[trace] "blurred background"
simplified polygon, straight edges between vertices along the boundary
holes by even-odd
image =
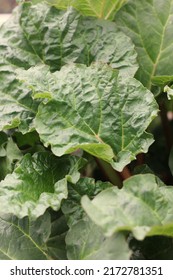
[[[16,6],[16,0],[0,0],[0,13],[7,14],[7,13],[11,13],[12,9]]]
[[[0,25],[8,18],[13,9],[16,5],[16,0],[0,0]]]

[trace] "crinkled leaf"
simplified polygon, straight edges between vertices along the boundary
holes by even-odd
[[[136,239],[141,240],[145,238],[145,236],[160,235],[173,236],[173,211],[172,204],[173,196],[172,187],[161,186],[160,181],[157,182],[157,179],[154,175],[147,174],[143,175],[137,175],[132,177],[124,182],[124,188],[120,190],[115,187],[110,188],[102,192],[95,197],[92,202],[85,195],[82,199],[82,206],[91,219],[102,228],[106,236],[110,236],[116,232],[126,230],[132,232]]]
[[[0,215],[0,259],[3,260],[31,260],[29,259],[36,260],[45,260],[50,258],[47,252],[46,242],[50,234],[51,228],[50,214],[46,213],[43,216],[39,217],[36,221],[32,221],[27,217],[20,220],[14,216],[6,215]]]
[[[68,259],[77,260],[118,260],[129,259],[131,252],[128,247],[127,243],[123,234],[114,234],[113,236],[106,238],[105,237],[102,232],[101,229],[88,219],[84,219],[86,220],[81,220],[72,227],[67,234],[66,239],[67,249],[67,253]]]
[[[19,165],[12,174],[8,174],[4,180],[0,184],[0,212],[11,213],[21,218],[27,215],[35,219],[44,213],[47,208],[50,207],[55,210],[59,210],[62,199],[67,198],[67,180],[75,182],[79,179],[78,167],[81,163],[81,159],[77,159],[73,157],[66,157],[58,158],[47,152],[41,152],[32,156],[28,154],[24,156]]]
[[[133,45],[128,37],[117,29],[115,24],[113,23],[82,16],[76,11],[69,9],[64,12],[50,7],[44,3],[33,5],[30,3],[24,3],[14,12],[12,17],[8,21],[0,30],[1,44],[0,42],[1,63],[7,63],[14,66],[28,68],[40,62],[50,65],[52,70],[60,69],[62,65],[71,62],[78,62],[86,64],[99,60],[110,63],[116,68],[126,68],[126,74],[133,75],[137,69],[136,57],[136,53]]]
[[[131,37],[136,47],[138,53],[139,69],[136,76],[144,85],[150,88],[152,84],[152,80],[154,76],[173,76],[173,67],[172,63],[173,59],[173,45],[172,41],[173,35],[173,0],[130,0],[117,14],[115,18],[116,23],[118,24],[121,30],[122,30]]]
[[[14,72],[15,68],[10,66],[0,66],[0,80],[1,84],[0,91],[0,97],[1,101],[0,106],[0,130],[14,128],[18,127],[24,134],[28,131],[33,129],[32,121],[37,111],[38,101],[33,101],[31,94],[31,90],[25,87],[21,82],[17,81]],[[3,58],[6,54],[2,54]],[[0,56],[1,54],[1,47],[0,49]]]
[[[84,15],[89,16],[93,16],[99,18],[108,19],[112,20],[115,14],[127,1],[128,0],[111,0],[107,1],[103,0],[82,0],[84,1],[78,0],[47,0],[45,1],[53,5],[58,8],[64,9],[68,7],[68,6],[72,6],[78,10]]]
[[[20,71],[20,78],[24,80],[33,90],[35,97],[41,97],[45,98],[45,92],[49,94],[51,100],[40,105],[38,111],[35,122],[35,126],[45,146],[51,145],[52,150],[55,155],[60,156],[66,153],[70,153],[80,148],[91,154],[108,162],[116,169],[120,172],[131,160],[135,159],[135,155],[141,152],[146,152],[153,141],[152,136],[145,131],[149,124],[157,114],[157,105],[152,94],[136,80],[132,78],[127,80],[122,80],[117,71],[106,65],[95,63],[90,66],[71,64],[52,74],[47,68],[43,66],[32,68],[27,71]]]
[[[81,219],[83,218],[84,212],[80,202],[83,195],[87,194],[91,199],[101,191],[111,186],[111,184],[107,182],[103,182],[99,181],[97,182],[92,178],[80,178],[80,180],[75,184],[68,184],[68,197],[67,199],[63,201],[61,208],[63,212],[66,217],[69,228],[70,227]]]
[[[21,5],[16,9],[10,18],[0,29],[0,81],[1,85],[0,92],[0,97],[1,101],[0,108],[0,130],[19,127],[20,132],[25,133],[34,129],[32,121],[37,111],[38,101],[32,99],[30,90],[25,88],[16,78],[14,71],[19,68],[27,69],[39,63],[43,63],[50,66],[51,72],[60,69],[65,63],[76,62],[89,65],[93,61],[101,61],[111,64],[112,67],[120,69],[123,76],[133,76],[137,69],[136,54],[134,46],[129,38],[117,29],[114,23],[83,17],[78,12],[71,9],[67,11],[60,11],[43,3],[37,5],[33,5],[28,2]]]

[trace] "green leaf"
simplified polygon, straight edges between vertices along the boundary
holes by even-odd
[[[107,182],[103,182],[99,181],[97,182],[92,178],[80,178],[80,180],[75,184],[68,184],[68,198],[62,202],[62,204],[61,208],[66,218],[68,226],[70,227],[76,223],[83,218],[84,212],[83,208],[81,206],[81,199],[83,195],[87,194],[91,199],[101,191],[111,186],[111,184]]]
[[[127,243],[123,234],[115,234],[109,238],[105,238],[100,228],[88,219],[78,221],[75,225],[74,224],[67,234],[66,239],[67,249],[67,253],[68,259],[77,260],[120,260],[129,259],[131,252],[128,247]]]
[[[27,47],[31,46],[29,53],[33,55],[33,57],[38,65],[38,62],[46,64],[50,66],[51,71],[59,70],[64,65],[73,62],[89,65],[94,61],[99,61],[110,64],[114,68],[122,70],[124,77],[134,75],[138,67],[136,59],[136,52],[130,39],[123,33],[118,30],[115,23],[109,22],[88,17],[81,16],[78,12],[71,8],[64,12],[50,7],[44,3],[36,5],[25,3],[21,8],[19,18],[22,35],[22,43],[23,41],[23,36],[25,41],[27,36]],[[30,67],[33,59],[30,59]],[[20,41],[17,46],[19,49],[20,45]]]
[[[85,211],[94,222],[96,224],[102,228],[106,236],[112,236],[115,232],[124,231],[131,231],[136,239],[142,240],[147,236],[160,235],[173,236],[173,215],[172,202],[173,196],[172,187],[167,187],[160,184],[160,183],[154,175],[147,174],[143,175],[137,175],[130,178],[124,182],[124,188],[120,190],[115,187],[110,188],[100,193],[94,198],[92,202],[85,195],[82,199],[82,205]]]
[[[50,207],[55,210],[59,210],[62,199],[67,198],[67,180],[75,182],[79,179],[78,167],[81,165],[81,159],[77,159],[73,157],[66,157],[58,158],[47,152],[41,152],[32,156],[28,154],[24,156],[19,165],[12,174],[7,175],[5,179],[0,184],[0,213],[11,213],[21,218],[28,216],[35,219],[44,213],[47,208]]]
[[[46,213],[34,222],[27,217],[20,220],[14,216],[6,215],[0,215],[0,259],[3,260],[45,260],[50,258],[47,253],[46,242],[50,234],[51,227],[50,214]]]
[[[167,76],[161,75],[163,76],[154,76],[152,79],[152,84],[156,85],[160,87],[163,87],[173,82],[173,76]]]
[[[66,153],[70,153],[80,148],[91,154],[108,162],[117,170],[121,171],[131,160],[135,159],[136,154],[147,151],[153,140],[151,135],[145,132],[146,128],[157,114],[157,105],[152,94],[135,79],[122,80],[121,77],[117,71],[106,65],[95,63],[90,66],[71,64],[52,74],[47,68],[43,66],[32,68],[27,71],[20,71],[20,78],[25,80],[26,84],[33,88],[33,94],[49,92],[52,97],[51,101],[46,100],[43,104],[40,104],[35,121],[35,127],[41,139],[46,147],[50,145],[54,154],[60,156]]]
[[[165,86],[164,88],[164,92],[168,93],[167,94],[167,96],[168,100],[172,100],[173,98],[173,89],[168,86]]]
[[[68,225],[70,229],[67,234],[66,238],[67,252],[68,259],[128,259],[130,254],[127,244],[123,235],[115,235],[110,238],[105,238],[100,228],[93,223],[86,216],[80,202],[83,195],[87,194],[91,199],[101,191],[111,186],[111,184],[107,182],[95,182],[95,180],[91,178],[82,178],[75,184],[68,184],[68,198],[64,200],[61,207],[64,214],[67,220]]]
[[[66,232],[67,234],[68,229],[65,217],[66,216],[62,215],[61,211],[57,212],[51,211],[49,211],[51,215],[51,233],[48,240],[46,244],[47,248],[48,255],[53,259],[59,260],[63,260],[67,259],[66,245],[65,242]]]
[[[146,87],[151,88],[153,76],[173,76],[173,66],[171,62],[173,61],[173,45],[172,41],[173,35],[173,23],[172,19],[173,15],[173,0],[131,0],[116,14],[115,21],[120,28],[122,30],[131,37],[136,47],[138,54],[139,69],[136,76]]]
[[[88,16],[93,16],[99,18],[108,19],[112,20],[115,14],[127,1],[128,0],[111,0],[107,1],[103,0],[82,0],[84,1],[76,0],[47,0],[45,1],[53,5],[58,8],[63,9],[68,8],[66,7],[72,6],[81,12],[83,15]]]
[[[7,174],[12,172],[14,169],[16,163],[23,157],[22,153],[12,139],[13,138],[8,137],[5,133],[1,132],[0,135],[0,167],[1,165],[0,174],[0,180],[4,179]]]
[[[22,153],[12,139],[13,138],[9,138],[6,146],[6,157],[7,169],[10,171],[12,171],[12,166],[15,162],[20,160],[22,157],[23,156]]]
[[[8,138],[7,134],[1,131],[0,134],[0,157],[5,157],[6,155],[6,153],[5,146],[8,140]]]
[[[126,35],[119,31],[114,23],[104,21],[81,16],[78,12],[72,9],[65,11],[60,11],[43,3],[36,5],[26,2],[21,5],[15,10],[10,18],[0,29],[0,81],[1,85],[0,92],[0,97],[1,101],[0,108],[0,130],[19,127],[19,129],[23,134],[34,129],[32,121],[35,116],[40,100],[33,100],[31,96],[31,90],[24,87],[22,83],[17,80],[14,71],[21,68],[27,69],[40,63],[43,63],[50,66],[51,71],[59,70],[63,65],[74,62],[90,65],[94,61],[101,61],[109,64],[113,67],[121,70],[122,76],[126,77],[134,75],[138,67],[136,60],[136,52],[130,39]]]
[[[31,90],[27,88],[20,82],[16,80],[16,77],[14,72],[15,68],[10,66],[0,66],[0,80],[1,84],[0,91],[0,97],[1,101],[0,106],[0,130],[14,128],[19,127],[20,131],[24,133],[28,131],[33,129],[32,121],[37,111],[38,101],[33,102],[31,95]],[[0,53],[1,55],[1,50]]]

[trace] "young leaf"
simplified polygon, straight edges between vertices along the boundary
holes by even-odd
[[[173,60],[173,46],[172,42],[173,34],[173,24],[172,20],[173,14],[173,0],[130,0],[117,14],[115,18],[115,22],[119,25],[120,29],[122,30],[131,37],[136,47],[138,53],[139,69],[136,76],[146,87],[151,88],[153,76],[173,76],[173,70],[172,63],[169,62]]]
[[[85,195],[82,199],[82,205],[85,211],[94,222],[96,224],[102,228],[106,236],[111,236],[116,232],[127,230],[132,232],[135,238],[142,241],[147,236],[162,235],[169,236],[173,236],[173,214],[172,203],[173,197],[172,188],[161,185],[159,180],[157,183],[157,179],[154,175],[146,174],[144,175],[137,175],[132,177],[124,182],[124,188],[120,190],[115,187],[110,188],[100,193],[94,198],[92,202]]]
[[[0,181],[0,213],[11,213],[21,218],[28,216],[35,219],[44,213],[47,208],[50,207],[55,210],[59,210],[62,199],[67,198],[67,180],[75,182],[79,179],[79,174],[77,170],[81,163],[81,159],[77,159],[73,157],[66,157],[58,158],[47,152],[41,152],[32,156],[28,154],[24,156],[19,165],[12,174],[7,175],[4,181]]]
[[[127,1],[128,0],[111,0],[107,1],[103,0],[82,0],[84,1],[76,0],[47,0],[45,1],[53,5],[58,8],[64,9],[70,6],[72,6],[81,12],[83,15],[88,16],[93,16],[98,18],[109,19],[109,20],[113,19],[113,18],[115,14]]]
[[[123,234],[114,234],[113,236],[106,238],[105,237],[102,232],[101,229],[88,219],[83,219],[78,222],[74,225],[71,228],[67,234],[66,239],[67,249],[67,253],[68,259],[79,260],[120,260],[129,259],[131,252],[128,247],[127,243]]]
[[[157,105],[152,94],[135,79],[122,80],[117,71],[106,65],[96,63],[87,68],[85,65],[69,65],[52,74],[47,68],[42,66],[30,69],[27,71],[20,71],[20,77],[32,88],[37,98],[37,92],[44,97],[44,92],[49,92],[52,97],[50,101],[40,105],[35,121],[35,127],[41,138],[45,146],[51,145],[52,150],[55,155],[60,156],[66,153],[70,153],[80,148],[91,154],[108,162],[117,170],[121,171],[131,160],[135,159],[136,154],[147,151],[153,140],[151,135],[146,133],[145,131],[149,124],[157,114]]]
[[[34,222],[27,217],[20,220],[14,216],[6,215],[0,215],[0,260],[28,260],[32,259],[33,260],[42,260],[51,259],[47,253],[46,241],[47,241],[50,234],[51,228],[50,214],[46,213],[39,218]]]

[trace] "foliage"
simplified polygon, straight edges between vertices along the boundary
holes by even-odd
[[[10,18],[0,29],[0,164],[0,259],[155,259],[172,259],[173,211],[172,205],[173,195],[172,187],[167,185],[173,185],[173,138],[172,123],[168,120],[172,114],[173,103],[172,26],[173,0],[87,1],[63,1],[59,0],[41,1],[20,1]]]

